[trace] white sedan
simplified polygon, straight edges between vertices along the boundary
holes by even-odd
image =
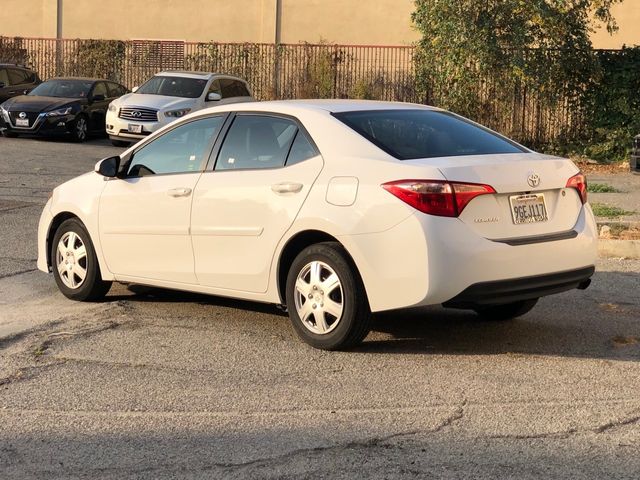
[[[93,171],[57,187],[44,209],[39,226],[39,269],[53,273],[60,291],[71,299],[87,301],[103,298],[113,282],[134,283],[285,305],[296,333],[315,348],[344,349],[363,340],[369,331],[371,312],[437,304],[474,310],[483,318],[508,319],[527,313],[540,297],[589,285],[596,257],[596,226],[587,198],[585,178],[570,160],[538,154],[470,121],[443,110],[412,104],[335,100],[310,100],[235,104],[201,110],[161,129],[119,156],[103,159]]]

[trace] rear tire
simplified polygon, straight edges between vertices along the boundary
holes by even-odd
[[[288,273],[286,285],[286,298],[290,320],[295,331],[302,340],[315,348],[327,350],[345,349],[360,344],[370,330],[371,314],[370,309],[362,281],[349,256],[338,242],[324,242],[307,247],[294,260]]]
[[[83,224],[76,217],[63,221],[56,231],[51,246],[51,260],[55,281],[61,292],[68,298],[79,301],[95,301],[104,297],[111,287],[112,282],[102,280],[100,269],[95,250],[88,233]]]
[[[477,307],[473,310],[484,320],[495,321],[503,321],[512,319],[524,315],[534,308],[538,301],[538,299],[530,299],[501,305]]]
[[[127,141],[125,141],[111,139],[111,142],[112,146],[122,148],[130,147],[131,143]]]

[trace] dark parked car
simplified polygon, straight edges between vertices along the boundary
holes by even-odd
[[[640,134],[634,138],[633,147],[630,163],[631,171],[635,173],[640,173]]]
[[[25,94],[41,83],[37,73],[21,65],[9,64],[0,63],[0,103],[1,103],[12,97]]]
[[[105,135],[105,117],[109,103],[127,92],[124,86],[108,80],[83,78],[59,78],[46,81],[35,88],[28,94],[12,98],[0,105],[0,115],[4,122],[4,136],[13,137],[23,134],[48,136],[53,135],[70,135],[78,142],[84,141],[91,133]]]

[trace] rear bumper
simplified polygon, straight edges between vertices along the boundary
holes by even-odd
[[[472,308],[477,306],[502,304],[533,299],[574,289],[586,289],[595,270],[595,266],[585,267],[585,268],[550,274],[498,281],[477,283],[469,287],[452,299],[442,305],[451,308]]]
[[[558,239],[545,238],[539,243],[528,237],[526,242],[515,242],[514,245],[481,237],[459,219],[429,216],[417,213],[385,232],[339,237],[355,261],[364,283],[372,312],[439,304],[452,304],[505,303],[518,298],[535,298],[579,287],[581,283],[592,275],[597,256],[597,229],[591,209],[585,204],[570,235],[558,235]],[[538,276],[544,281],[538,286],[519,285]],[[484,295],[477,293],[488,285],[496,288]],[[563,273],[577,271],[577,277],[563,278]],[[510,284],[517,285],[512,296],[507,289]]]

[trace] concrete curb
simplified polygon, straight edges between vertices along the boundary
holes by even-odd
[[[640,240],[624,240],[598,239],[598,251],[600,256],[607,257],[620,257],[634,259],[640,259]]]

